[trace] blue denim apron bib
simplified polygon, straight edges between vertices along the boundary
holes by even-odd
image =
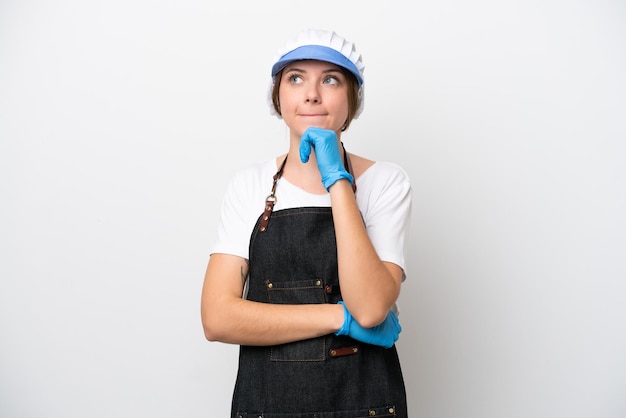
[[[357,341],[349,337],[330,334],[321,337],[273,346],[240,346],[239,366],[232,403],[231,418],[341,418],[372,417],[407,417],[405,388],[396,348],[387,349]],[[341,298],[337,268],[337,252],[331,207],[304,207],[280,210],[272,213],[271,208],[266,207],[266,212],[259,217],[251,237],[249,251],[249,278],[247,299],[263,303],[294,304],[337,303]],[[281,173],[282,167],[274,178],[274,186]],[[274,205],[268,197],[268,206]]]

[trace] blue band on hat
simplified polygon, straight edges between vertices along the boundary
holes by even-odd
[[[363,79],[356,65],[341,53],[333,48],[317,45],[306,45],[297,48],[283,55],[272,67],[271,75],[274,76],[292,62],[309,59],[329,62],[342,67],[351,72],[357,79],[360,87],[363,83]]]

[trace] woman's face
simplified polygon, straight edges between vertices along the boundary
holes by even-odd
[[[279,96],[281,115],[285,122],[296,136],[301,136],[308,127],[314,126],[339,132],[347,119],[349,107],[348,100],[348,81],[338,66],[327,62],[310,60],[302,60],[288,65],[282,73]]]

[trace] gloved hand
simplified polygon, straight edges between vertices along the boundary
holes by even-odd
[[[335,131],[315,127],[309,127],[304,133],[301,138],[300,147],[300,158],[303,163],[308,162],[312,147],[315,152],[318,168],[322,177],[322,182],[327,191],[336,181],[344,178],[348,179],[352,185],[353,179],[352,175],[347,172],[344,166],[339,148],[339,144]]]
[[[371,328],[364,328],[359,325],[357,321],[352,318],[352,316],[342,301],[338,302],[344,307],[344,323],[341,329],[334,334],[339,335],[347,335],[359,341],[367,343],[381,346],[385,348],[390,348],[398,339],[401,328],[396,314],[392,311],[389,312],[385,320],[380,324]]]

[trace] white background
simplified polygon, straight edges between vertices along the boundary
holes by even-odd
[[[242,165],[275,156],[287,149],[286,130],[266,107],[266,90],[275,53],[295,32],[308,27],[331,28],[356,43],[366,63],[365,111],[343,138],[349,150],[371,158],[398,162],[409,172],[414,189],[414,213],[408,244],[409,264],[400,302],[403,330],[398,346],[405,375],[412,418],[623,418],[626,414],[626,78],[626,4],[619,0],[441,1],[238,1],[234,2],[119,0],[0,1],[0,414],[3,418],[228,417],[238,347],[204,341],[199,314],[200,293],[209,245],[216,232],[219,204],[229,176]]]

